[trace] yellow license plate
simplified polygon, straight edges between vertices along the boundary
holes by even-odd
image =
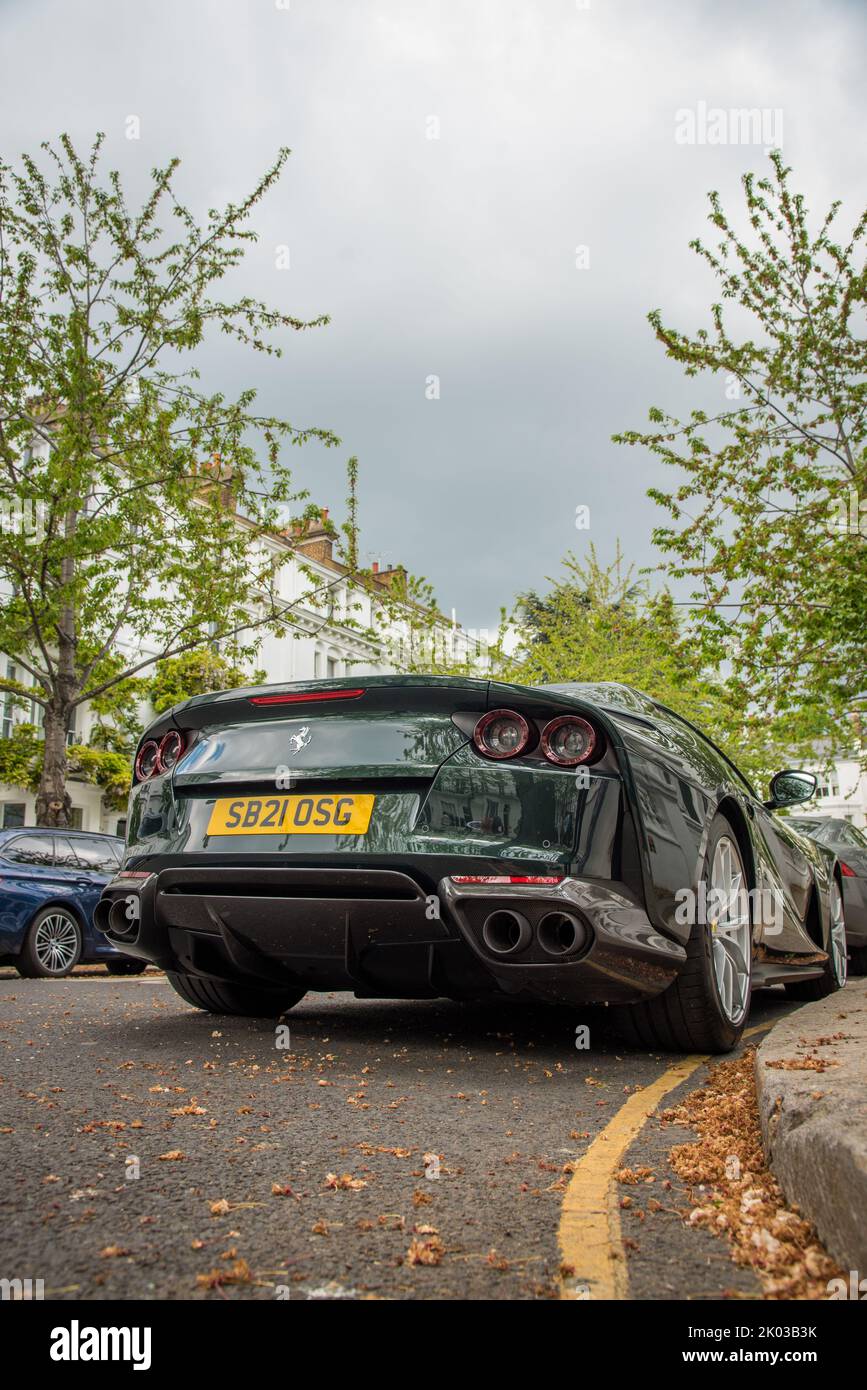
[[[375,797],[370,795],[316,794],[218,799],[213,806],[207,828],[207,835],[334,834],[362,835],[367,833]]]

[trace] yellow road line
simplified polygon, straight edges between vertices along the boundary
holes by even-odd
[[[709,1057],[700,1055],[685,1057],[666,1070],[656,1081],[631,1096],[596,1138],[578,1163],[567,1188],[562,1206],[558,1234],[562,1265],[573,1271],[561,1279],[560,1298],[568,1299],[590,1297],[594,1299],[625,1299],[628,1295],[628,1275],[622,1249],[618,1191],[614,1176],[624,1154],[664,1096],[688,1078]]]
[[[653,1083],[632,1095],[593,1142],[578,1163],[566,1190],[561,1210],[558,1234],[562,1265],[575,1272],[560,1278],[560,1298],[570,1300],[585,1298],[622,1300],[628,1298],[628,1272],[622,1248],[619,1200],[621,1195],[614,1177],[624,1154],[666,1094],[677,1087],[710,1058],[704,1055],[691,1055],[684,1058],[669,1068]],[[773,1025],[773,1021],[744,1030],[745,1039],[766,1031]]]
[[[741,1038],[749,1038],[759,1033],[767,1031],[774,1026],[777,1020],[773,1019],[763,1024],[753,1026],[744,1031]]]

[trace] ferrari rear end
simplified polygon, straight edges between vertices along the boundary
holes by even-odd
[[[471,679],[397,675],[255,688],[193,698],[157,719],[143,736],[136,757],[123,870],[105,889],[95,923],[121,950],[164,968],[183,997],[215,1012],[279,1012],[308,990],[353,990],[359,997],[476,998],[494,994],[566,1002],[632,1002],[664,990],[684,960],[684,948],[647,916],[638,826],[620,736],[605,711],[562,692]]]

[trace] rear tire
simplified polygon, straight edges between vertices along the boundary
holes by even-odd
[[[867,975],[867,946],[863,947],[853,947],[849,948],[850,973],[854,975]]]
[[[106,970],[110,975],[119,976],[130,976],[142,974],[147,969],[147,962],[130,957],[126,959],[111,959],[106,962]]]
[[[277,1018],[300,1001],[307,991],[301,990],[283,990],[269,991],[187,975],[167,972],[167,979],[177,994],[188,1003],[208,1013],[263,1018]]]
[[[740,928],[740,937],[746,937],[746,948],[739,953],[746,972],[737,992],[737,1004],[727,1012],[723,1004],[715,970],[714,931],[709,923],[694,922],[686,948],[687,959],[674,981],[658,996],[615,1011],[615,1022],[629,1042],[644,1048],[672,1051],[724,1053],[735,1047],[740,1039],[749,1013],[752,983],[752,928],[747,905],[747,918]],[[718,848],[723,841],[723,854],[728,853],[735,872],[740,871],[740,887],[748,889],[741,851],[734,830],[725,816],[718,814],[711,824],[706,858],[701,877],[708,886],[713,886],[713,869]],[[717,953],[731,937],[722,931],[717,938]]]
[[[824,974],[821,978],[785,983],[784,990],[787,997],[800,1002],[809,1002],[821,1000],[833,993],[839,987],[829,983],[828,976]]]
[[[838,880],[834,877],[831,891],[830,912],[831,917],[828,946],[828,958],[821,978],[787,983],[785,987],[786,996],[799,1001],[808,1002],[823,999],[844,987],[847,975],[847,950],[845,942],[845,923],[842,892]]]

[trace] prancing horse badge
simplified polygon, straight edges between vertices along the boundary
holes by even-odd
[[[289,738],[289,752],[294,754],[299,752],[310,743],[312,736],[309,726],[303,726]]]

